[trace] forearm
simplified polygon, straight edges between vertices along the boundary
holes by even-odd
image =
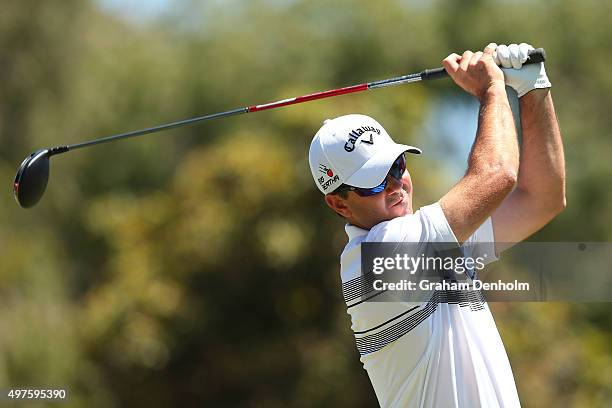
[[[520,100],[521,121],[523,142],[521,152],[521,160],[517,188],[528,195],[542,206],[548,208],[558,210],[565,206],[565,165],[563,148],[561,136],[550,91],[549,89],[536,89],[523,96]]]
[[[477,135],[469,159],[468,169],[465,175],[440,201],[444,213],[459,242],[465,241],[493,212],[502,202],[512,190],[517,180],[518,164],[518,146],[516,130],[504,86],[497,89],[489,89],[481,102]]]
[[[513,173],[515,177],[518,172],[519,160],[519,155],[516,130],[504,86],[492,86],[481,100],[477,135],[469,156],[467,174],[476,175],[483,171],[496,170]]]

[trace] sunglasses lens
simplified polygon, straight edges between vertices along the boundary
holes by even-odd
[[[391,168],[389,172],[390,175],[396,179],[399,180],[401,179],[404,173],[406,168],[406,164],[404,154],[402,154],[394,163]]]
[[[387,182],[385,178],[381,184],[373,188],[366,189],[364,188],[356,188],[355,191],[358,195],[362,196],[362,197],[375,195],[383,191],[386,187]]]

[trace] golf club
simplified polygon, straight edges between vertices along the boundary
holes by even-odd
[[[383,80],[377,81],[300,96],[260,105],[255,105],[188,119],[158,126],[119,134],[70,145],[60,146],[38,150],[29,155],[21,164],[15,177],[13,187],[13,192],[17,201],[22,208],[29,208],[34,206],[41,198],[45,191],[49,176],[49,160],[52,156],[81,148],[170,129],[184,126],[203,121],[246,113],[261,111],[314,100],[406,83],[443,78],[449,74],[442,67]],[[545,51],[541,48],[529,51],[529,56],[525,64],[545,62]]]

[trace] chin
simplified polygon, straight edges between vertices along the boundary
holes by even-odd
[[[404,216],[412,213],[411,206],[410,207],[407,203],[405,204],[398,205],[396,206],[391,208],[390,210],[390,214],[392,218],[394,218]]]

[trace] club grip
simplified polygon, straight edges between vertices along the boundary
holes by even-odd
[[[523,64],[531,64],[543,62],[546,60],[546,54],[544,49],[542,48],[538,48],[529,51],[527,61]]]
[[[448,76],[448,75],[444,68],[440,66],[440,68],[431,69],[427,69],[422,72],[421,73],[421,80],[431,80],[444,78]]]
[[[440,67],[440,68],[431,69],[427,69],[420,73],[421,76],[421,80],[431,80],[443,78],[448,76],[448,75],[444,68]],[[533,64],[543,62],[546,60],[546,54],[544,48],[539,48],[528,51],[528,57],[524,65],[529,64]]]

